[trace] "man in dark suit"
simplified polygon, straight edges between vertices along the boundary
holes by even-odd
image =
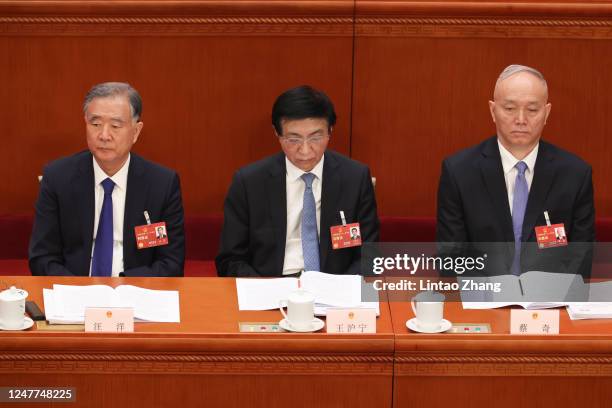
[[[278,97],[273,107],[272,116],[273,127],[283,152],[241,168],[235,175],[224,204],[224,222],[220,252],[215,261],[219,276],[271,276],[294,275],[303,270],[315,270],[336,274],[360,274],[361,246],[332,250],[330,227],[343,224],[341,211],[348,223],[360,223],[363,243],[378,241],[379,228],[374,191],[369,170],[366,166],[335,152],[326,150],[336,117],[332,103],[324,93],[307,86],[301,86],[287,91]]]
[[[52,162],[45,168],[36,205],[36,215],[29,250],[29,262],[32,275],[115,276],[182,276],[184,263],[183,207],[178,175],[173,171],[146,160],[129,151],[139,136],[143,124],[140,120],[142,105],[138,92],[126,83],[103,83],[93,87],[86,96],[84,106],[88,150]],[[136,244],[135,227],[151,222],[165,222],[170,242],[166,245],[138,249]]]
[[[519,65],[511,65],[503,71],[497,81],[494,93],[494,100],[489,102],[490,111],[497,130],[497,135],[475,146],[462,151],[443,161],[438,193],[437,226],[437,242],[457,243],[476,242],[480,243],[503,242],[514,243],[509,251],[512,255],[506,258],[498,272],[518,274],[541,266],[543,259],[559,253],[555,249],[538,251],[535,244],[523,244],[536,241],[535,227],[546,225],[545,211],[549,214],[552,225],[564,223],[569,242],[590,242],[594,240],[594,209],[591,167],[576,156],[541,140],[541,135],[551,109],[546,82],[542,74],[535,69]]]

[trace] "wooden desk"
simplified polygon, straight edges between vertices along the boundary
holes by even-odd
[[[75,332],[48,332],[32,329],[22,332],[0,332],[0,386],[71,386],[77,388],[77,402],[73,407],[196,407],[369,407],[391,407],[394,337],[389,309],[386,303],[381,303],[381,315],[378,321],[378,333],[374,335],[343,335],[278,333],[274,334],[239,333],[238,322],[277,321],[282,317],[278,311],[254,312],[238,312],[234,280],[229,278],[130,278],[2,277],[5,284],[15,283],[29,292],[29,299],[36,301],[42,308],[42,288],[51,288],[53,283],[70,284],[106,284],[114,286],[127,283],[153,289],[171,289],[180,291],[181,323],[138,323],[134,333],[118,335]]]
[[[493,334],[421,334],[409,332],[404,323],[414,315],[408,302],[389,302],[396,335],[396,349],[394,371],[394,407],[601,407],[610,406],[612,399],[612,324],[609,320],[571,321],[565,311],[561,309],[560,336],[518,336],[509,334],[510,309],[484,310],[463,310],[461,303],[450,302],[445,305],[445,318],[455,323],[490,323]]]

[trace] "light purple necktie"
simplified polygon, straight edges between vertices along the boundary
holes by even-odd
[[[521,271],[520,258],[521,251],[522,231],[524,217],[527,205],[529,191],[527,182],[525,176],[525,172],[528,166],[523,161],[519,161],[515,166],[518,171],[515,182],[514,189],[512,212],[512,218],[515,243],[515,250],[511,272],[515,275],[520,275]]]
[[[305,271],[320,271],[319,248],[318,232],[317,228],[316,211],[316,205],[312,188],[312,184],[316,175],[310,173],[306,173],[301,176],[305,184],[305,189],[303,199],[303,205],[301,227],[301,236]]]

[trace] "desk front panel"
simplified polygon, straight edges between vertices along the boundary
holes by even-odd
[[[571,321],[565,311],[561,309],[560,335],[542,336],[510,335],[510,308],[490,310],[463,310],[461,303],[449,302],[445,304],[445,318],[455,323],[490,323],[492,334],[422,334],[409,332],[404,323],[414,315],[408,302],[390,302],[396,337],[396,348],[394,372],[394,407],[475,407],[484,406],[507,407],[607,407],[612,399],[612,322],[605,320]]]
[[[293,334],[289,333],[264,334],[239,332],[238,322],[277,322],[282,318],[278,311],[242,312],[238,310],[234,278],[70,278],[48,277],[3,277],[4,283],[19,285],[30,293],[29,298],[42,306],[42,288],[51,288],[53,284],[106,284],[112,286],[131,284],[152,289],[178,290],[180,294],[181,323],[136,323],[135,333],[107,334],[38,331],[34,328],[23,332],[0,332],[0,386],[69,386],[77,389],[77,406],[91,407],[124,406],[197,406],[220,407],[259,406],[274,407],[315,406],[390,407],[392,395],[393,356],[394,338],[390,315],[387,303],[381,303],[381,315],[378,321],[378,333],[374,335],[328,335],[324,333]]]

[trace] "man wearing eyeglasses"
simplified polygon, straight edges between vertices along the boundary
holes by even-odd
[[[364,165],[333,151],[327,149],[336,118],[333,104],[326,94],[309,86],[301,86],[286,91],[277,98],[272,109],[272,124],[282,152],[242,168],[235,174],[224,203],[224,222],[220,252],[215,261],[219,276],[287,276],[297,274],[304,270],[313,270],[336,274],[360,274],[361,246],[355,246],[333,249],[330,228],[358,223],[360,227],[362,242],[378,242],[379,230],[376,202],[369,169]]]

